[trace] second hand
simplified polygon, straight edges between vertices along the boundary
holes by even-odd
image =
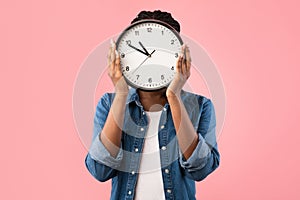
[[[136,67],[132,73],[135,73],[140,66],[144,63],[145,63],[146,60],[152,56],[152,54],[157,50],[153,50],[144,60],[137,68]]]

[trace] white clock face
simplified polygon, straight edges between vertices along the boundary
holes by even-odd
[[[156,90],[168,86],[173,79],[176,72],[176,63],[183,43],[177,32],[160,21],[149,20],[145,21],[141,21],[131,25],[121,34],[117,41],[117,51],[119,52],[121,60],[121,69],[126,80],[129,85],[135,88],[139,88],[145,90]]]

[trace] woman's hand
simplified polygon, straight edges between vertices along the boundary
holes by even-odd
[[[181,53],[177,61],[176,68],[176,74],[174,78],[168,87],[166,93],[167,98],[176,96],[178,97],[180,96],[180,92],[190,75],[191,62],[191,58],[190,53],[188,46],[184,44],[181,48]]]
[[[167,89],[166,94],[170,106],[173,122],[176,130],[176,134],[181,152],[186,160],[191,156],[195,149],[198,143],[199,139],[198,134],[195,132],[194,127],[190,119],[184,104],[180,97],[180,93],[183,87],[190,75],[191,62],[191,58],[189,48],[184,44],[181,49],[181,54],[178,59],[176,66],[176,73],[175,77]]]
[[[111,44],[107,58],[108,58],[108,64],[109,70],[108,74],[112,81],[115,87],[115,90],[116,94],[122,94],[127,95],[128,93],[128,85],[125,80],[121,71],[120,64],[120,57],[116,49],[116,45],[114,41],[112,40],[111,39]]]

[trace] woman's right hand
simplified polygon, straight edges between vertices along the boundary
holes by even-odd
[[[122,94],[127,95],[128,93],[128,85],[125,80],[122,73],[120,65],[120,57],[116,49],[116,45],[114,41],[112,39],[111,42],[111,46],[110,46],[107,58],[108,58],[108,66],[109,70],[108,74],[112,81],[114,85],[116,94]]]

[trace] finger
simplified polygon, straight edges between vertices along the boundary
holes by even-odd
[[[185,50],[186,57],[186,61],[187,71],[190,71],[191,65],[191,57],[190,50],[188,46],[186,46],[186,52]]]
[[[112,46],[110,46],[108,51],[107,58],[107,63],[110,67],[111,63],[111,54]]]
[[[113,76],[115,72],[115,59],[116,55],[115,54],[115,47],[116,49],[115,44],[115,43],[111,38],[110,53],[109,57],[110,61],[109,68],[110,68],[110,72],[111,76]]]
[[[183,56],[184,55],[180,54],[176,64],[176,72],[178,73],[182,73],[182,69],[181,71],[182,66]]]
[[[185,47],[184,43],[181,47],[181,51],[179,57],[176,67],[176,71],[180,74],[182,74],[182,68],[184,57],[184,45]]]
[[[185,75],[187,70],[186,67],[186,46],[185,43],[182,47],[183,56],[182,67],[182,74]]]
[[[181,47],[181,54],[185,60],[185,52],[186,44],[183,44]]]
[[[186,46],[185,51],[185,59],[186,57],[184,68],[185,66],[185,74],[188,78],[190,75],[191,61],[191,57],[189,48],[190,47]]]
[[[111,59],[111,55],[112,49],[111,47],[109,53],[108,57],[109,63],[108,61],[108,66],[109,76],[112,77],[113,73],[113,68],[114,64]]]
[[[119,54],[117,50],[115,50],[115,55],[116,57],[114,66],[114,70],[117,71],[121,72],[120,65],[120,58]]]
[[[111,43],[109,49],[107,57],[108,59],[108,66],[109,70],[108,71],[108,75],[111,77],[113,77],[114,71],[114,58],[113,53],[114,55],[113,49],[114,43],[112,39],[110,42]]]
[[[111,42],[111,60],[113,64],[115,62],[116,54],[115,56],[116,45],[114,41],[112,39]]]

